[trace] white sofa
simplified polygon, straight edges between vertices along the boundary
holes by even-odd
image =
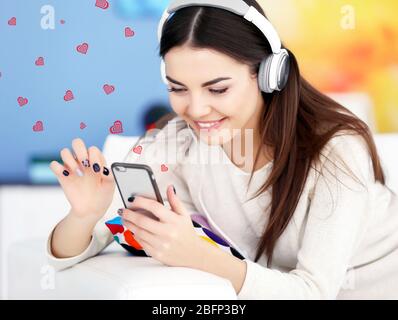
[[[236,299],[236,295],[230,281],[211,274],[188,268],[173,268],[162,265],[151,258],[129,256],[119,245],[113,243],[101,253],[69,269],[56,273],[48,266],[45,257],[45,244],[49,230],[67,211],[68,205],[60,187],[4,187],[0,187],[0,208],[2,244],[2,297],[10,299],[181,299]],[[387,182],[394,191],[398,193],[398,169],[396,165],[398,145],[398,134],[375,135],[382,161],[387,173]],[[103,149],[108,163],[120,161],[136,140],[136,137],[111,136],[107,139]],[[21,197],[26,200],[21,202]]]

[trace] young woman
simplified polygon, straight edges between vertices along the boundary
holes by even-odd
[[[136,197],[130,209],[121,209],[124,225],[134,233],[136,239],[150,256],[170,266],[185,266],[206,271],[231,280],[239,299],[347,299],[398,298],[398,203],[396,195],[385,185],[384,175],[372,136],[367,126],[350,112],[312,87],[301,75],[294,54],[288,50],[290,65],[286,85],[275,90],[261,90],[259,84],[260,63],[271,54],[272,47],[259,28],[239,15],[221,8],[195,5],[179,8],[163,27],[159,55],[164,59],[171,105],[177,116],[156,134],[147,134],[126,157],[124,161],[150,164],[153,169],[167,206],[142,197]],[[49,237],[48,254],[50,261],[59,271],[97,254],[114,240],[103,222],[113,216],[120,205],[120,197],[115,190],[114,181],[98,148],[92,146],[87,150],[81,138],[72,142],[75,158],[67,148],[61,151],[64,166],[54,161],[51,165],[71,205],[71,211],[56,227]],[[226,239],[245,256],[245,260],[241,260],[200,239],[194,232],[190,217],[193,212],[198,212],[207,218],[211,228]],[[190,162],[200,154],[215,154],[208,151],[221,151],[222,163]],[[150,210],[160,221],[152,220],[135,212],[139,208]],[[178,161],[170,161],[162,152],[174,144],[173,154],[177,155]],[[265,14],[255,0],[244,0],[246,4]],[[169,134],[169,127],[176,127],[175,134]],[[251,132],[250,140],[240,138]],[[76,174],[77,169],[82,170],[83,176]]]

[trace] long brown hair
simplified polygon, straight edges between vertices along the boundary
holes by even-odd
[[[322,149],[335,134],[341,131],[349,131],[361,135],[366,142],[372,160],[375,179],[383,184],[385,180],[373,138],[367,125],[355,116],[347,109],[316,89],[301,76],[296,58],[292,52],[283,46],[290,54],[291,64],[289,77],[287,85],[282,91],[269,94],[261,92],[266,106],[262,111],[259,126],[263,144],[272,148],[274,163],[268,179],[259,190],[257,195],[272,187],[272,200],[270,206],[269,219],[257,248],[255,262],[265,253],[268,258],[268,267],[272,262],[272,255],[276,242],[286,228],[294,213],[312,165],[315,161],[319,160]],[[258,73],[260,64],[263,58],[271,53],[271,49],[263,34],[251,23],[239,16],[223,9],[195,6],[181,9],[174,14],[165,25],[158,54],[163,58],[172,47],[187,45],[193,48],[209,48],[225,54],[249,66],[252,73]],[[249,5],[254,7],[261,13],[266,16],[260,5],[255,0],[243,0]],[[259,157],[259,150],[255,158],[255,165]]]

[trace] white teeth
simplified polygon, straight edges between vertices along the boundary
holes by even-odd
[[[198,126],[202,128],[210,128],[216,125],[222,121],[223,119],[220,120],[215,122],[207,123],[203,123],[197,122]]]
[[[213,126],[217,123],[219,122],[213,122],[215,123],[205,124],[200,124],[199,122],[199,126],[209,128],[207,127],[212,127]]]

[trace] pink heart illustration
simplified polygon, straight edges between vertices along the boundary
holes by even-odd
[[[82,130],[86,128],[86,124],[83,122],[81,122],[80,125],[80,129],[82,129]]]
[[[142,150],[142,146],[138,145],[140,146],[135,146],[137,147],[133,148],[133,152],[139,154],[141,154]]]
[[[168,171],[168,167],[166,165],[162,164],[161,167],[161,171],[163,172]]]
[[[105,84],[103,87],[103,89],[107,95],[108,95],[114,92],[115,88],[113,85],[111,85]]]
[[[64,100],[67,101],[73,100],[74,98],[73,94],[71,90],[67,90],[64,96]]]
[[[8,25],[12,26],[16,26],[16,17],[12,17],[12,18],[8,20]]]
[[[39,58],[35,61],[35,65],[38,66],[43,66],[44,64],[44,58],[42,57],[37,57]]]
[[[118,120],[114,122],[113,126],[110,127],[110,133],[115,134],[121,133],[123,132],[122,123],[122,122]]]
[[[130,27],[126,27],[125,30],[125,37],[130,37],[134,36],[135,33],[134,32]]]
[[[109,5],[108,1],[104,0],[96,0],[95,6],[100,8],[102,9],[106,9],[110,6]]]
[[[87,43],[83,43],[79,45],[76,48],[77,51],[82,54],[86,54],[88,50],[88,45]]]
[[[33,125],[33,131],[37,132],[42,131],[43,131],[43,125],[42,121],[38,121],[34,124],[36,125]]]
[[[28,99],[23,97],[18,97],[17,101],[18,101],[19,106],[21,107],[27,104],[28,103]]]

